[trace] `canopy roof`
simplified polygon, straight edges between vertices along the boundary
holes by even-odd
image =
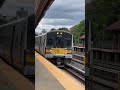
[[[118,21],[114,23],[105,29],[107,30],[114,31],[118,31],[119,30],[120,32],[120,20],[118,20]]]
[[[85,35],[83,35],[79,38],[82,40],[86,39],[85,38]]]
[[[36,20],[36,24],[38,24],[45,14],[49,7],[50,7],[54,0],[35,0],[35,8]]]

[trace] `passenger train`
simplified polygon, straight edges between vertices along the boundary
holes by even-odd
[[[70,63],[72,58],[72,54],[73,40],[73,35],[69,32],[61,30],[53,30],[55,31],[51,31],[41,35],[35,37],[35,48],[37,52],[38,52],[53,63],[56,64],[58,65],[56,66],[62,67],[60,66],[64,67],[66,63]]]
[[[25,75],[35,75],[35,64],[34,60],[35,56],[34,50],[35,50],[34,46],[35,42],[34,44],[35,39],[34,36],[35,38],[34,32],[35,26],[34,21],[35,23],[35,17],[34,15],[30,15],[30,16],[25,17],[6,24],[0,26],[0,57],[2,58],[11,65],[21,72]]]

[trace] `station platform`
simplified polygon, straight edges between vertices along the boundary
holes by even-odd
[[[35,89],[35,85],[26,78],[21,74],[17,71],[7,64],[1,59],[0,60],[0,90],[34,90]]]
[[[85,90],[85,86],[81,83],[81,84],[77,82],[76,82],[67,74],[60,69],[55,66],[39,54],[36,51],[35,56],[35,71],[36,69],[35,74],[35,90]]]

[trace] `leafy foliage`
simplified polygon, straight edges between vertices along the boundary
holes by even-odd
[[[57,29],[53,28],[50,30],[53,31]]]
[[[94,0],[89,4],[87,5],[86,12],[87,19],[89,19],[91,21],[92,27],[93,40],[94,38],[97,42],[97,40],[101,40],[105,39],[103,40],[108,40],[112,39],[111,35],[112,36],[109,32],[105,32],[105,28],[112,24],[118,20],[120,19],[120,7],[119,9],[120,5],[120,0]]]
[[[68,28],[61,27],[63,28],[59,28],[58,30],[62,30],[69,31]]]
[[[70,30],[73,35],[74,41],[75,46],[77,43],[77,46],[80,42],[81,44],[80,36],[84,35],[85,33],[85,21],[84,20],[82,21],[77,25],[73,26]]]
[[[69,31],[68,28],[63,27],[58,29],[52,28],[51,31],[58,30],[62,30]]]

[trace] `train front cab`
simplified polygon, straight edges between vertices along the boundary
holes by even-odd
[[[70,63],[72,59],[72,54],[71,54],[72,51],[67,49],[59,48],[52,48],[50,49],[46,49],[46,52],[45,57],[52,62],[58,65],[65,65],[66,63]],[[68,53],[69,51],[70,53]],[[59,53],[60,52],[62,53]]]
[[[55,31],[47,33],[46,38],[47,36],[46,41],[45,54],[45,58],[46,58],[52,62],[58,65],[59,66],[63,66],[67,63],[70,63],[72,58],[72,42],[73,42],[72,38],[72,34],[68,33],[69,32],[59,31]]]

